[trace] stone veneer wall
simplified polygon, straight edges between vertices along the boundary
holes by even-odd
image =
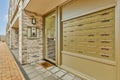
[[[42,26],[42,16],[36,14],[32,12],[24,10],[22,13],[22,64],[24,64],[34,62],[39,60],[43,58],[43,42],[42,39],[43,41],[42,34],[43,33]],[[39,28],[40,32],[40,38],[36,39],[38,38],[31,39],[28,39],[27,34],[27,27],[30,26]],[[32,17],[36,18],[36,25],[33,25],[31,22]]]
[[[8,32],[7,35],[7,41],[6,39],[8,47],[10,48],[10,32]]]
[[[13,28],[11,30],[11,49],[18,49],[19,45],[18,47],[18,37],[19,39],[18,34],[18,30]]]

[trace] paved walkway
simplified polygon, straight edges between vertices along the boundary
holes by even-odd
[[[0,43],[0,80],[25,80],[25,79],[22,74],[17,65],[15,61],[8,48],[6,44],[7,43],[1,42]]]
[[[41,63],[46,62],[45,60],[41,60],[39,61],[34,62],[24,65],[20,65],[23,69],[24,72],[27,76],[28,77],[27,80],[88,80],[86,79],[81,78],[83,77],[79,77],[73,74],[62,69],[57,67],[54,65],[50,66],[52,67],[45,68],[41,66]],[[12,50],[13,55],[15,56],[18,61],[18,50],[16,49],[17,50]]]
[[[53,66],[47,68],[43,68],[40,64],[47,61],[41,60],[39,60],[41,61],[34,62],[26,65],[23,65],[23,67],[25,71],[30,79],[31,80],[86,80],[88,79],[83,79],[81,76],[81,78],[71,73],[57,67],[53,65]]]

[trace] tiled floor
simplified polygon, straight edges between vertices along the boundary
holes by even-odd
[[[25,65],[23,65],[24,70],[25,70],[31,80],[86,80],[81,78],[80,78],[66,71],[55,66],[54,65],[46,69],[41,66],[40,63],[45,62],[44,60],[40,60],[40,61]]]
[[[17,65],[15,61],[8,48],[6,44],[7,43],[1,42],[0,43],[0,80],[25,80],[25,79],[22,74]]]
[[[86,80],[81,78],[80,78],[74,75],[73,74],[66,71],[55,66],[54,65],[46,69],[41,66],[40,63],[45,62],[44,60],[42,60],[32,63],[24,65],[22,65],[23,68],[26,73],[30,79],[31,80]],[[17,59],[18,61],[18,51],[16,50],[12,50],[12,51],[14,55]]]

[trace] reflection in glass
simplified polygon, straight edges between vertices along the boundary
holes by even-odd
[[[46,42],[46,53],[45,57],[50,60],[53,61],[55,61],[55,24],[56,16],[54,11],[53,13],[52,13],[45,17],[45,34],[46,38],[45,36]]]

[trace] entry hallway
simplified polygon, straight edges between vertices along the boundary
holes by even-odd
[[[25,80],[25,79],[22,74],[18,67],[16,62],[15,61],[8,48],[5,42],[0,42],[0,80]]]

